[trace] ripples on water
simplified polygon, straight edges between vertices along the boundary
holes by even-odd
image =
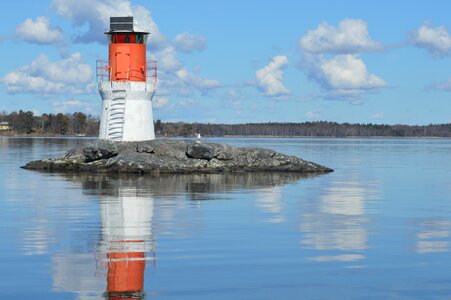
[[[248,299],[451,298],[451,140],[271,139],[213,139],[239,146],[266,147],[314,161],[336,169],[332,174],[306,177],[283,173],[162,176],[158,178],[83,174],[77,175],[38,173],[18,168],[30,160],[58,156],[73,147],[89,143],[88,139],[54,139],[0,138],[0,223],[0,262],[2,273],[0,283],[0,298],[21,299],[35,298],[50,299],[103,299],[108,296],[168,299]]]

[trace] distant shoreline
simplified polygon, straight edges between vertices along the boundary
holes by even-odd
[[[74,135],[54,134],[38,134],[34,133],[28,134],[21,134],[8,132],[4,133],[5,132],[0,132],[0,137],[43,137],[41,138],[50,137],[67,137],[76,138],[76,137],[80,138],[87,137],[85,138],[90,138],[97,137],[97,135]]]
[[[451,137],[447,137],[427,136],[428,137],[422,136],[417,136],[419,137],[413,136],[408,137],[398,136],[344,136],[340,137],[336,136],[262,136],[264,135],[260,136],[253,135],[249,136],[235,135],[227,135],[221,137],[228,138],[306,138],[304,139],[313,138],[317,139],[324,138],[349,139],[451,139]],[[219,139],[219,136],[214,136]],[[209,137],[204,137],[207,138]]]
[[[332,139],[451,139],[451,137],[424,136],[411,136],[407,137],[399,136],[340,136],[287,136],[279,135],[281,136],[269,135],[225,135],[223,136],[203,136],[199,139],[218,138],[269,138],[267,139],[276,138],[290,138],[313,139],[319,139],[323,138]],[[50,134],[46,135],[32,134],[5,134],[0,132],[0,137],[25,137],[48,138],[53,138],[57,137],[66,138],[97,138],[97,136],[79,135],[64,135]],[[164,138],[191,138],[195,139],[195,136],[155,136],[159,139]]]
[[[451,138],[451,123],[422,125],[388,125],[380,124],[340,123],[328,121],[300,122],[302,123],[278,122],[230,124],[171,122],[163,122],[157,118],[154,124],[154,129],[157,136],[166,137],[198,137],[196,136],[223,138],[229,137],[242,138],[347,138],[355,139],[362,138],[374,139],[387,138]],[[63,136],[98,136],[100,123],[97,117],[78,112],[71,114],[44,114],[35,117],[32,111],[20,111],[0,115],[0,136],[50,136],[54,137]]]

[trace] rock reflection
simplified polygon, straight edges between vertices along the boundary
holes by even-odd
[[[260,203],[265,209],[277,214],[281,212],[280,186],[304,178],[302,174],[280,173],[244,173],[242,174],[222,174],[180,175],[153,177],[148,177],[80,174],[63,176],[73,182],[82,183],[84,194],[95,195],[100,199],[101,227],[101,236],[97,246],[96,264],[86,266],[86,255],[67,255],[54,258],[54,283],[58,290],[83,291],[84,296],[94,292],[96,288],[106,290],[105,295],[108,299],[142,299],[144,295],[144,273],[147,264],[156,262],[154,237],[156,229],[161,231],[162,222],[156,222],[154,216],[161,221],[161,218],[177,218],[175,206],[163,204],[165,199],[186,199],[194,201],[225,199],[227,194],[236,190],[241,191],[245,189],[261,189],[261,195],[268,195],[268,190],[273,197],[260,197]],[[96,274],[103,274],[106,279],[106,288],[87,274],[92,271],[94,265],[97,265]],[[178,230],[186,230],[185,226],[179,226]],[[156,199],[160,200],[160,205],[155,205]],[[183,219],[179,222],[190,223]]]
[[[208,200],[223,199],[220,194],[225,194],[236,190],[255,189],[262,189],[276,187],[295,182],[300,179],[305,178],[310,178],[317,175],[310,175],[291,173],[268,172],[266,173],[235,173],[215,174],[163,175],[156,177],[138,176],[107,174],[64,174],[64,176],[72,181],[82,182],[85,193],[91,194],[108,195],[119,195],[119,188],[132,188],[143,194],[149,194],[155,197],[181,195],[179,194],[188,195],[188,200]]]
[[[301,217],[302,222],[300,228],[304,235],[301,241],[302,246],[307,249],[323,251],[328,254],[332,251],[340,251],[340,254],[319,255],[308,259],[321,262],[340,261],[350,262],[362,260],[366,258],[364,252],[367,248],[368,233],[365,224],[365,203],[374,191],[366,189],[356,181],[345,181],[343,182],[336,182],[330,187],[326,189],[327,192],[321,197],[318,203],[310,203]]]

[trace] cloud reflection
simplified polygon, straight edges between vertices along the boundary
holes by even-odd
[[[266,220],[271,223],[278,223],[286,221],[286,218],[284,214],[284,204],[282,195],[282,191],[281,187],[274,187],[262,189],[257,192],[257,197],[256,201],[257,203],[257,207],[261,208],[261,209],[266,212],[271,216]]]
[[[312,261],[323,262],[329,262],[334,261],[349,262],[356,261],[365,259],[365,256],[360,254],[340,254],[342,255],[328,256],[318,256],[310,258],[308,259]]]
[[[94,262],[94,255],[85,253],[83,254],[73,254],[55,255],[52,259],[53,286],[55,291],[74,292],[78,293],[77,299],[98,299],[99,292],[105,290],[106,284],[102,270]]]
[[[325,189],[325,194],[319,198],[318,202],[313,203],[309,203],[305,210],[301,215],[301,222],[300,229],[304,234],[301,241],[302,247],[308,249],[317,250],[319,255],[309,258],[309,260],[321,262],[326,262],[339,261],[346,262],[357,261],[365,259],[364,249],[367,250],[368,236],[368,231],[365,224],[366,220],[365,216],[366,212],[365,205],[369,198],[374,194],[373,190],[367,189],[357,180],[351,180],[347,181],[338,181],[333,183],[330,187]],[[325,251],[329,254],[331,250],[335,251],[339,251],[339,254],[321,255],[321,252]]]
[[[425,221],[419,224],[421,230],[417,234],[416,252],[420,254],[439,253],[450,252],[451,248],[448,240],[451,235],[451,223],[449,220],[439,219],[437,220],[431,220]]]

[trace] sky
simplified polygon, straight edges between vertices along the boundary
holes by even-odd
[[[147,48],[147,58],[158,60],[158,88],[153,100],[154,118],[165,122],[172,121],[223,123],[328,121],[358,123],[410,124],[451,123],[451,2],[445,0],[415,1],[333,1],[317,0],[313,1],[201,0],[190,1],[182,0],[18,0],[0,2],[3,23],[0,29],[0,46],[2,58],[0,66],[0,111],[32,111],[37,115],[44,113],[70,113],[79,111],[99,116],[101,102],[96,83],[96,60],[108,57],[108,47],[104,32],[108,29],[110,16],[133,15],[138,26],[151,32]]]

